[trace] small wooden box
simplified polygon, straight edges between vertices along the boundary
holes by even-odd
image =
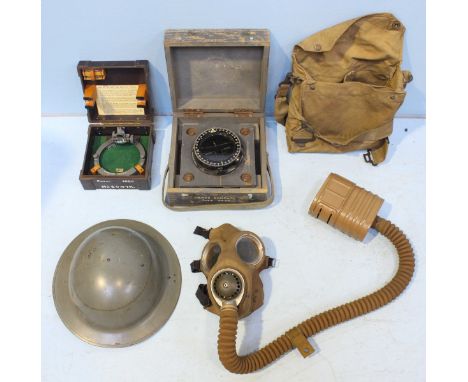
[[[149,65],[147,59],[137,61],[80,61],[77,66],[78,74],[81,80],[83,91],[83,97],[89,121],[88,136],[83,165],[79,177],[84,190],[107,189],[134,189],[147,190],[151,188],[151,168],[154,143],[153,118],[154,113],[151,104],[151,97],[149,85]],[[97,172],[93,156],[100,144],[108,140],[117,128],[124,128],[125,132],[133,136],[143,146],[145,153],[145,160],[135,173],[130,175],[104,175]]]
[[[268,29],[229,29],[225,30],[201,29],[199,30],[166,30],[164,42],[173,112],[172,138],[170,156],[165,178],[167,185],[163,183],[163,200],[166,206],[173,209],[252,208],[260,208],[271,203],[273,195],[266,148],[264,113],[270,40]],[[217,175],[219,180],[208,179],[211,175],[186,171],[187,168],[197,169],[190,163],[191,157],[190,152],[191,141],[185,135],[193,135],[194,139],[206,130],[217,128],[231,130],[238,134],[247,131],[246,135],[250,134],[250,140],[242,140],[248,147],[242,158],[245,166],[227,175]],[[196,182],[197,179],[207,180],[208,186]]]

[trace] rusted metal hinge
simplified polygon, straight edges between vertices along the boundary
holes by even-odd
[[[233,112],[233,114],[237,117],[250,117],[253,115],[254,111],[246,109],[235,109]]]
[[[183,109],[184,117],[187,117],[198,118],[203,116],[204,112],[198,109]]]

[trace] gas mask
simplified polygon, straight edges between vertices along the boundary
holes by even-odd
[[[201,284],[195,294],[205,309],[220,316],[220,323],[218,341],[218,353],[220,360],[227,370],[241,374],[250,373],[263,368],[294,348],[298,350],[304,358],[316,352],[307,338],[323,330],[377,309],[389,303],[402,293],[411,280],[414,269],[414,257],[412,248],[406,236],[394,224],[376,215],[384,201],[379,197],[336,174],[330,174],[311,204],[309,214],[318,219],[358,240],[363,241],[369,229],[373,228],[391,241],[396,248],[400,266],[390,282],[376,291],[359,299],[341,305],[309,318],[292,328],[264,347],[250,354],[241,356],[237,354],[236,341],[238,320],[250,314],[263,304],[263,286],[259,273],[273,264],[273,260],[266,255],[264,245],[258,236],[248,231],[242,231],[229,224],[224,224],[217,228],[208,230],[197,227],[194,233],[199,234],[209,240],[203,250],[201,259],[191,263],[192,272],[203,272],[207,280],[207,284]]]
[[[209,311],[220,316],[222,306],[232,305],[237,307],[240,318],[246,317],[262,305],[264,296],[263,291],[263,285],[259,275],[262,270],[272,266],[273,260],[265,255],[264,244],[256,234],[246,231],[242,231],[229,224],[224,224],[217,228],[208,230],[197,227],[195,233],[204,237],[209,240],[203,249],[201,259],[191,263],[192,272],[203,272],[208,283],[199,285],[196,295],[202,305]]]

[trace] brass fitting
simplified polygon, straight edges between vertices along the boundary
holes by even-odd
[[[365,237],[376,217],[382,205],[384,200],[378,196],[358,186],[354,183],[339,175],[331,173],[325,181],[313,201],[309,209],[309,214],[321,220],[358,240],[362,241]]]
[[[263,291],[263,285],[259,275],[261,271],[272,265],[272,259],[265,255],[264,244],[256,234],[248,231],[242,231],[229,224],[224,224],[217,228],[208,230],[197,227],[194,233],[201,235],[209,240],[203,249],[201,259],[191,263],[192,272],[202,272],[207,280],[207,284],[201,284],[196,294],[205,309],[220,316],[222,306],[232,305],[237,306],[239,318],[247,316],[260,307],[263,303],[264,296]]]

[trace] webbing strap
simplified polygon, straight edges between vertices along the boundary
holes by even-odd
[[[288,112],[289,105],[288,100],[288,95],[290,90],[292,73],[289,71],[283,81],[279,83],[277,91],[275,96],[274,113],[275,120],[280,124],[285,125]]]
[[[374,166],[376,166],[384,161],[386,157],[388,150],[389,138],[388,140],[388,137],[381,140],[381,144],[375,148],[369,149],[368,148],[367,153],[363,154],[363,155],[365,162],[370,163]]]

